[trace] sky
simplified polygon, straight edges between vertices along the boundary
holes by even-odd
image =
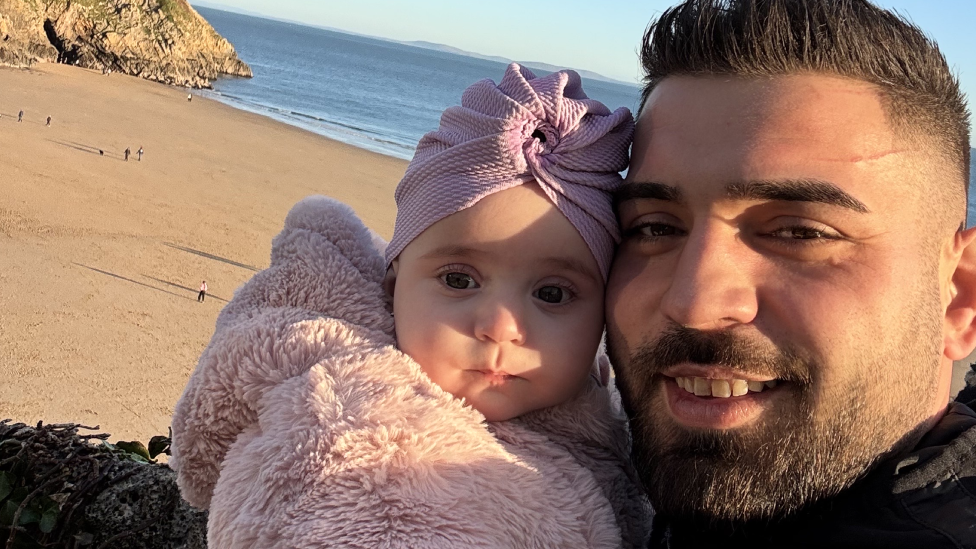
[[[641,74],[636,52],[647,23],[676,1],[672,0],[479,0],[235,0],[203,0],[200,5],[225,6],[278,18],[390,39],[407,41],[420,40],[444,44],[486,55],[494,55],[521,61],[538,61],[566,67],[589,70],[623,81],[637,83]],[[874,0],[882,7],[894,9],[911,20],[938,42],[950,65],[959,77],[972,107],[976,105],[976,0]]]

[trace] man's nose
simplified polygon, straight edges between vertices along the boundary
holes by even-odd
[[[735,229],[721,221],[709,221],[691,231],[681,251],[671,279],[671,284],[661,302],[662,312],[666,317],[682,326],[702,330],[716,330],[751,323],[758,313],[758,300],[756,284],[753,276],[759,256],[738,238]]]
[[[513,343],[519,345],[525,343],[525,327],[522,318],[522,312],[518,304],[495,299],[486,299],[485,303],[479,308],[475,322],[475,337],[482,341],[500,343]]]

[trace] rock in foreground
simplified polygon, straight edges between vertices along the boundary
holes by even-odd
[[[192,87],[210,87],[210,82],[222,75],[251,77],[251,70],[237,55],[230,43],[222,37],[184,0],[0,0],[0,64],[26,68],[40,61],[65,63],[98,70],[110,70],[172,85]]]
[[[27,426],[0,420],[0,547],[32,548],[51,547],[100,547],[116,549],[206,549],[207,512],[192,508],[182,499],[175,481],[175,472],[165,465],[150,463],[149,452],[139,443],[106,444],[107,435],[87,435],[79,433],[79,429],[87,429],[75,424]]]

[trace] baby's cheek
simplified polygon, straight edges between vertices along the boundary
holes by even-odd
[[[398,330],[398,348],[418,363],[423,371],[436,383],[442,385],[449,382],[453,362],[455,362],[459,346],[457,341],[450,337],[450,331],[428,322],[424,322],[414,319],[414,321],[405,321],[402,330]],[[447,386],[443,388],[450,390]]]
[[[553,393],[551,397],[556,403],[570,399],[578,393],[585,385],[592,369],[603,330],[602,318],[599,311],[593,312],[593,317],[578,317],[554,327],[548,335],[546,347],[542,351],[543,363],[548,371],[548,376]]]

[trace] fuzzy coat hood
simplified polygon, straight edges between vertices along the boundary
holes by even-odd
[[[311,197],[294,206],[273,245],[271,267],[250,279],[220,314],[213,337],[177,405],[173,420],[172,465],[183,496],[193,505],[210,510],[208,537],[211,548],[422,547],[643,547],[650,515],[628,461],[629,437],[613,384],[595,374],[589,386],[571,402],[494,424],[429,380],[416,362],[395,348],[393,321],[382,285],[386,264],[372,234],[347,206],[325,197]]]

